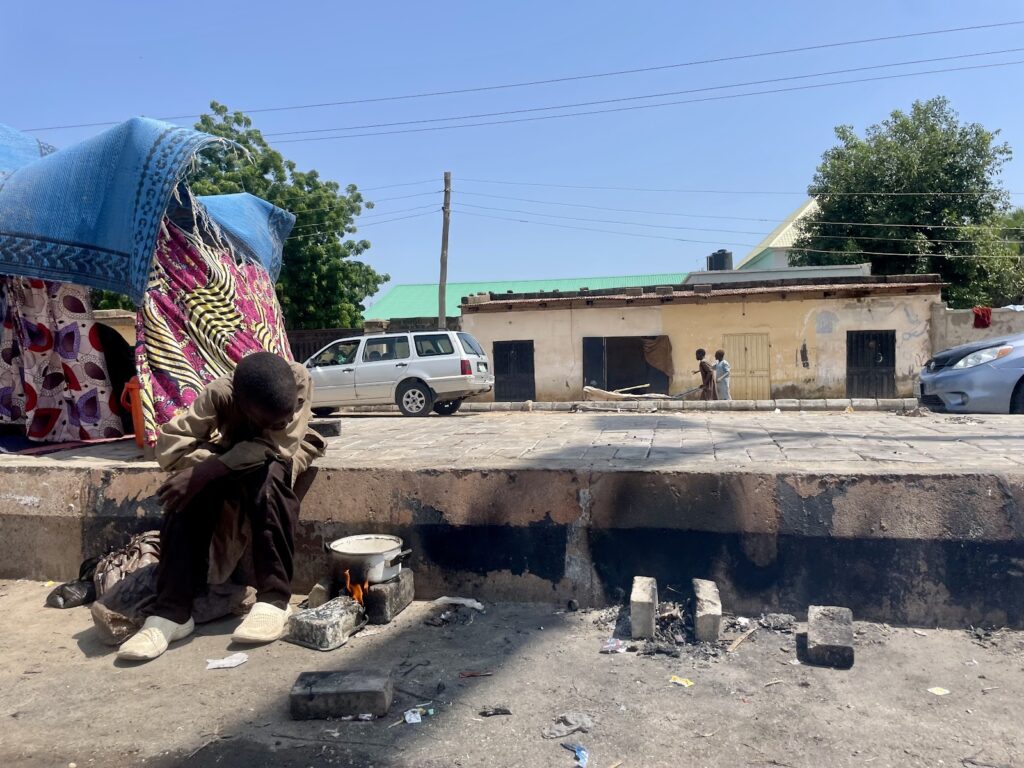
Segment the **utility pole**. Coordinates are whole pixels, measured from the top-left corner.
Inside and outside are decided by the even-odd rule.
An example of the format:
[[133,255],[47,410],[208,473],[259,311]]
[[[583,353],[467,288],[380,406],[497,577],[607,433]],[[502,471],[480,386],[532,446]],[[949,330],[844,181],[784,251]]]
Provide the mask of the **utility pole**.
[[444,171],[444,178],[443,219],[440,264],[438,329],[443,330],[447,329],[446,318],[446,292],[448,244],[450,213],[451,171]]

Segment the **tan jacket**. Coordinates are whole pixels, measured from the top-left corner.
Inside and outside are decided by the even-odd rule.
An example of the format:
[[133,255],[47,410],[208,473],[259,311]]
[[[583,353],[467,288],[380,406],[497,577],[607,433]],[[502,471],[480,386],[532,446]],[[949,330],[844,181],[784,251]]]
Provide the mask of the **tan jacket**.
[[189,408],[180,413],[162,427],[158,434],[155,452],[160,468],[169,471],[177,471],[197,464],[215,454],[231,471],[243,471],[261,466],[270,458],[276,458],[290,464],[292,483],[318,457],[324,454],[326,446],[321,436],[309,428],[313,388],[313,383],[304,366],[293,361],[290,366],[294,375],[299,395],[298,408],[292,420],[285,429],[257,434],[252,433],[245,418],[234,403],[232,378],[227,375],[208,384]]

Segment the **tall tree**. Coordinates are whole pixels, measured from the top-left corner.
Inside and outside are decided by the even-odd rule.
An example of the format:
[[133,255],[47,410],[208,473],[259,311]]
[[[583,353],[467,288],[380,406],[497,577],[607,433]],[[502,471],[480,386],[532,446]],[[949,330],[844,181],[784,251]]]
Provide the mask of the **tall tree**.
[[801,221],[801,233],[789,258],[792,265],[815,265],[871,262],[874,274],[938,273],[946,283],[945,296],[952,306],[997,305],[1024,288],[1024,273],[1016,247],[1006,243],[998,221],[1008,208],[1008,195],[999,182],[1000,169],[1012,156],[1009,144],[996,142],[999,131],[991,131],[976,123],[962,123],[944,96],[914,103],[909,113],[896,110],[882,123],[869,127],[862,138],[847,124],[834,129],[840,144],[826,151],[807,192],[817,200],[819,209]]
[[211,114],[204,114],[195,125],[197,130],[229,139],[234,145],[207,149],[201,154],[197,171],[190,179],[191,190],[201,195],[249,192],[297,215],[296,227],[284,246],[284,263],[276,289],[289,329],[311,328],[356,327],[362,322],[363,301],[391,278],[355,259],[370,247],[368,240],[347,238],[356,231],[355,219],[364,207],[371,208],[353,183],[342,189],[337,182],[322,179],[315,170],[299,171],[295,164],[270,147],[260,131],[253,128],[251,119],[242,112],[232,112],[218,102],[211,102]]

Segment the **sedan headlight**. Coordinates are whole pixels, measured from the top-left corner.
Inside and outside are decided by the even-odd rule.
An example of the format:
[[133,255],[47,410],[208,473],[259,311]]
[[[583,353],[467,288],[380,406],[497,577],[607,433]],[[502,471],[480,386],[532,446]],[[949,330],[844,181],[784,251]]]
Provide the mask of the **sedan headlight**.
[[991,362],[1006,356],[1012,352],[1014,348],[1011,346],[998,346],[979,350],[968,355],[952,366],[955,369],[965,369]]

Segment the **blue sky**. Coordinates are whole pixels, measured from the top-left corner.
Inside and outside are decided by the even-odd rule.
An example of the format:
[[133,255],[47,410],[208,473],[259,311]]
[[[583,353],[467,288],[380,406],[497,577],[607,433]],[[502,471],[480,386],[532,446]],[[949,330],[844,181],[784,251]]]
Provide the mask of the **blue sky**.
[[[437,182],[369,191],[366,198],[380,201],[359,234],[373,243],[365,260],[400,283],[436,281],[440,228],[440,179],[445,169],[454,175],[449,280],[544,278],[693,270],[717,247],[731,248],[739,259],[799,203],[822,152],[833,143],[833,125],[849,122],[860,129],[919,99],[945,94],[964,118],[998,129],[1019,154],[1003,172],[1007,188],[1024,193],[1024,66],[1018,65],[581,117],[448,130],[276,144],[290,159],[339,181],[369,188],[433,179]],[[358,99],[572,76],[873,37],[1023,19],[1020,1],[965,3],[879,0],[849,4],[810,2],[671,3],[551,2],[348,3],[180,2],[174,5],[94,3],[63,4],[41,22],[38,9],[25,3],[8,8],[1,57],[5,73],[0,121],[21,128],[197,113],[213,98],[237,110]],[[253,115],[264,133],[394,122],[620,98],[890,63],[1024,47],[1023,26],[828,49],[630,75],[468,94]],[[798,81],[803,84],[1024,58],[1020,52]],[[732,194],[614,191],[482,183],[471,179],[557,185],[724,190]],[[35,134],[60,147],[102,129],[43,130]],[[424,216],[369,226],[394,210],[395,217],[427,212]],[[634,233],[624,235],[540,225],[535,222]],[[708,93],[734,93],[789,85],[782,83]],[[761,222],[703,218],[699,215],[767,219]],[[638,235],[709,241],[687,242]]]

